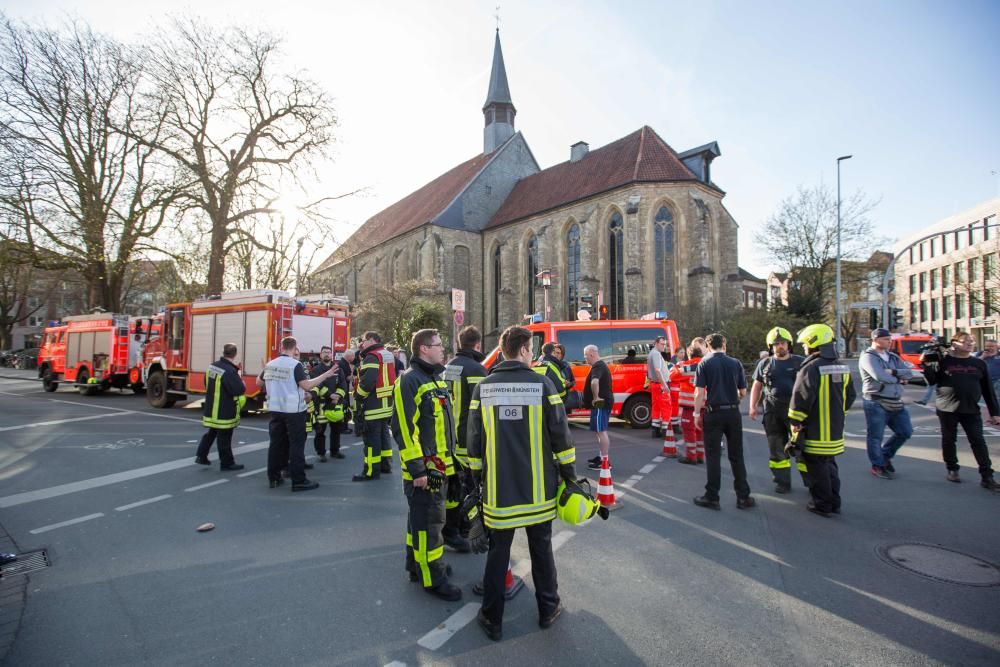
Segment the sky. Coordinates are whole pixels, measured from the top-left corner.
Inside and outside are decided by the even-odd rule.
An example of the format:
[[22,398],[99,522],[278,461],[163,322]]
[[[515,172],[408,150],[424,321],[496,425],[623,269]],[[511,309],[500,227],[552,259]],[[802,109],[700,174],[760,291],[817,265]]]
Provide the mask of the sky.
[[[517,123],[542,168],[566,161],[573,143],[586,140],[594,150],[648,124],[678,152],[716,140],[723,154],[713,163],[713,181],[727,193],[724,203],[739,225],[740,266],[762,277],[777,266],[757,248],[753,238],[781,201],[801,186],[836,185],[836,157],[850,154],[840,173],[844,193],[862,190],[880,202],[873,214],[877,235],[893,240],[1000,194],[1000,1],[752,2],[500,1],[500,35]],[[68,14],[124,40],[139,40],[169,13],[197,15],[216,23],[235,22],[272,31],[285,38],[286,66],[313,78],[332,95],[340,124],[329,161],[317,166],[318,181],[310,195],[330,196],[361,189],[365,191],[335,204],[335,221],[316,256],[317,263],[369,217],[482,150],[483,106],[490,72],[498,0],[325,2],[202,1],[194,9],[177,2],[4,0],[3,10],[10,18],[56,24]],[[307,195],[289,192],[289,199],[307,200]]]

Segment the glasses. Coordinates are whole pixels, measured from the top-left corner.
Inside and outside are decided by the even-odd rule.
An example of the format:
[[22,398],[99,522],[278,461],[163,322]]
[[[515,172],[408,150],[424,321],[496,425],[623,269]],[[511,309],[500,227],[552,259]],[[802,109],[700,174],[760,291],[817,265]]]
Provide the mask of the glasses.
[[424,345],[424,347],[442,347],[443,349],[443,343],[441,342],[436,342],[438,343],[427,344],[429,345]]

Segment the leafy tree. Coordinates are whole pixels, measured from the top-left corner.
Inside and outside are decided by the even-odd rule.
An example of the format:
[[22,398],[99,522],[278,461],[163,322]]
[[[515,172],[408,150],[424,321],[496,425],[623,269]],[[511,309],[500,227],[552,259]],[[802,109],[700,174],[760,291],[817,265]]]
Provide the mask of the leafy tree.
[[755,367],[760,357],[760,352],[767,350],[766,339],[767,332],[775,326],[780,326],[790,331],[793,336],[801,329],[813,321],[783,310],[741,309],[735,311],[721,323],[721,332],[727,337],[727,353],[742,362],[747,369]]
[[395,284],[391,289],[377,289],[374,297],[359,304],[353,314],[356,332],[367,329],[379,331],[385,341],[391,341],[403,347],[408,346],[413,333],[423,328],[436,328],[441,332],[443,340],[450,337],[450,312],[440,296],[434,293],[435,285],[433,281],[412,280]]

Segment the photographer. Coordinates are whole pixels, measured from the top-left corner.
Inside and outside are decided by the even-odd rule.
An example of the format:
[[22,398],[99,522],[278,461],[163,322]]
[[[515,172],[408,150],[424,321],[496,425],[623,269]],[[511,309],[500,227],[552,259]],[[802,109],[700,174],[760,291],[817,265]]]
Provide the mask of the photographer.
[[947,480],[953,482],[961,482],[956,448],[958,424],[961,425],[969,441],[979,468],[982,487],[992,491],[1000,491],[1000,485],[994,479],[989,455],[983,432],[983,424],[978,404],[981,397],[985,400],[992,424],[1000,426],[1000,411],[985,362],[973,356],[975,341],[971,334],[959,330],[952,339],[950,349],[942,347],[924,352],[921,356],[921,363],[928,383],[937,385],[936,401],[942,436],[942,455],[947,468]]

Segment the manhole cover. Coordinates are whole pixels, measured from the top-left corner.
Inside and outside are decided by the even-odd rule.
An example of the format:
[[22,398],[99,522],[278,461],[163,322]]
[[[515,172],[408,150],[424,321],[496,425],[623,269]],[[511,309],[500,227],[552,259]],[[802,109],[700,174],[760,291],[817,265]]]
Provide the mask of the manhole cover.
[[24,574],[45,568],[51,564],[44,549],[39,551],[18,554],[16,561],[5,565],[0,568],[0,572],[4,577]]
[[931,579],[938,581],[963,585],[988,587],[1000,585],[1000,567],[974,556],[941,546],[917,543],[905,543],[878,547],[877,552],[880,558],[890,564]]

